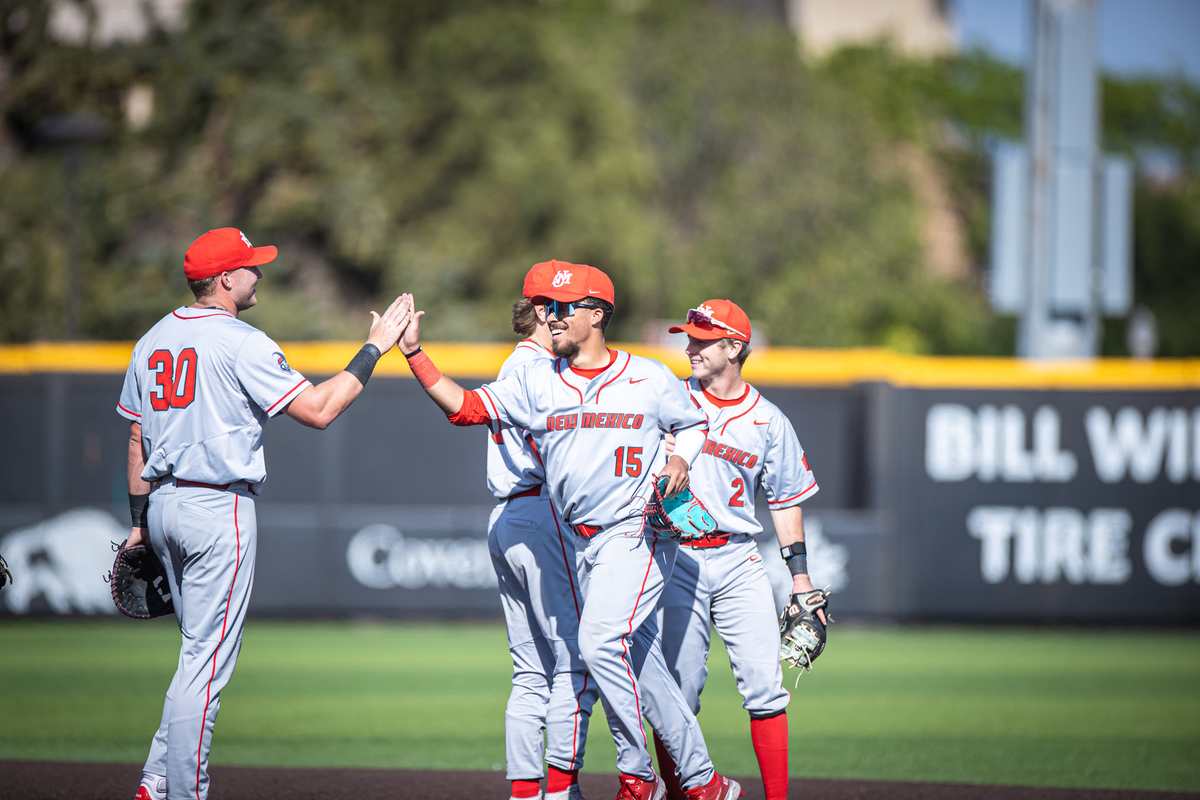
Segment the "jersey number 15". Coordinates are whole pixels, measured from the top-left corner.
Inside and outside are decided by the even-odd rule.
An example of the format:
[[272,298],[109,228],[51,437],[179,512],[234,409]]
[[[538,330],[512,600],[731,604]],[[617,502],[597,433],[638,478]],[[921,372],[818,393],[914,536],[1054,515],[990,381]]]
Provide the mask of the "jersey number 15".
[[148,362],[148,367],[155,375],[156,385],[152,388],[150,398],[151,405],[154,410],[165,410],[169,408],[184,408],[190,405],[195,397],[197,354],[195,349],[189,347],[181,351],[177,359],[167,350],[157,350],[152,353]]

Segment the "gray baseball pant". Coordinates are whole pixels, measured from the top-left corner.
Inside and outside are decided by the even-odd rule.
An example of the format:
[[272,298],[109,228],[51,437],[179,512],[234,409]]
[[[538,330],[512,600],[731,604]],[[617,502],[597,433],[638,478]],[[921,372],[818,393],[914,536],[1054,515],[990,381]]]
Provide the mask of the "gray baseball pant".
[[584,606],[579,633],[580,650],[587,667],[599,685],[617,749],[617,765],[619,772],[648,780],[655,775],[644,728],[643,712],[678,766],[684,788],[704,786],[715,774],[700,727],[677,683],[666,667],[659,638],[656,612],[658,600],[671,573],[678,547],[674,541],[642,529],[641,519],[626,522],[579,541],[583,554],[580,567]]
[[564,525],[559,528],[549,499],[530,497],[500,502],[493,511],[489,522],[488,545],[498,580],[513,665],[513,686],[505,713],[506,775],[509,780],[531,780],[543,777],[543,729],[545,733],[545,761],[566,772],[582,767],[589,717],[599,693],[595,682],[587,673],[578,652],[578,621],[582,600],[577,587],[575,535]]
[[170,478],[152,491],[149,506],[150,545],[165,566],[182,641],[177,669],[166,694],[161,722],[152,742],[144,772],[167,776],[167,800],[206,800],[209,786],[207,767],[214,724],[220,704],[220,693],[232,675],[239,651],[253,580],[257,533],[253,496],[240,481],[240,491],[177,486]]

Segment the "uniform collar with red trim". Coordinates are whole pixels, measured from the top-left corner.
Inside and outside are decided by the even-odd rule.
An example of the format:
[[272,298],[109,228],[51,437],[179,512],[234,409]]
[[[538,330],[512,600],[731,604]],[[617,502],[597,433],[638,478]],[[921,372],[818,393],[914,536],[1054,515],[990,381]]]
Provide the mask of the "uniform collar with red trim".
[[[597,370],[583,370],[581,374],[569,366],[566,360],[562,358],[556,359],[553,367],[559,378],[578,393],[582,404],[584,397],[584,392],[597,380],[602,380],[597,391],[597,400],[603,388],[613,382],[623,374],[631,361],[631,356],[626,352],[609,348],[610,355],[610,364]],[[585,376],[595,372],[594,378]]]

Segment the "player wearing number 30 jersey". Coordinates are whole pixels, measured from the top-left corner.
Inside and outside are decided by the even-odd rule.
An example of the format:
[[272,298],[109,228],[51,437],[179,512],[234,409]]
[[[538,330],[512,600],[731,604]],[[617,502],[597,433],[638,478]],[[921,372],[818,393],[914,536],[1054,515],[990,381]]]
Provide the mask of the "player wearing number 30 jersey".
[[[699,698],[707,676],[706,661],[710,644],[710,618],[724,641],[745,709],[750,713],[752,740],[763,778],[766,800],[787,799],[788,728],[785,710],[791,696],[782,687],[778,626],[772,590],[753,536],[763,531],[754,514],[757,489],[763,489],[780,544],[803,553],[803,530],[799,504],[819,490],[792,425],[779,409],[741,379],[741,365],[749,354],[750,322],[743,310],[729,300],[710,300],[689,312],[686,324],[670,328],[671,333],[687,333],[692,376],[684,384],[708,414],[710,427],[707,441],[691,471],[693,493],[705,503],[717,524],[718,533],[680,549],[674,572],[659,602],[664,656],[694,712],[699,712]],[[791,557],[788,564],[795,575],[793,592],[812,590],[807,574],[800,574],[804,556]],[[668,800],[682,798],[680,788],[669,785]],[[670,755],[659,746],[660,765],[669,762]]]
[[131,424],[128,458],[128,479],[132,522],[128,545],[148,544],[164,565],[182,638],[180,656],[136,796],[137,800],[204,800],[208,793],[207,762],[221,691],[233,674],[253,580],[256,545],[255,497],[267,476],[262,441],[265,421],[283,412],[309,427],[324,428],[357,398],[380,355],[392,347],[409,320],[411,304],[398,298],[381,318],[377,313],[366,345],[343,372],[316,386],[290,367],[279,346],[263,333],[236,317],[255,304],[259,267],[275,259],[276,247],[254,247],[239,229],[226,228],[208,232],[188,247],[184,271],[197,302],[166,315],[135,345],[117,409]]

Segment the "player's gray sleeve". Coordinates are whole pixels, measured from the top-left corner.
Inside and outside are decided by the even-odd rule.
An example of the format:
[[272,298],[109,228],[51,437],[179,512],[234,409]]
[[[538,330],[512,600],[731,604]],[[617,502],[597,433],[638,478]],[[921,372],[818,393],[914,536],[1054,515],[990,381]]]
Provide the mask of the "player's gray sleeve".
[[529,376],[531,369],[536,369],[542,361],[528,361],[519,366],[506,377],[483,386],[476,390],[490,418],[498,424],[492,430],[502,428],[515,428],[529,430],[532,426],[535,400],[528,389],[531,383]]
[[142,413],[141,404],[142,403],[140,385],[141,372],[137,367],[137,362],[141,359],[140,348],[135,346],[126,374],[117,408],[119,414],[134,422],[140,422]]
[[311,384],[305,377],[291,368],[278,344],[260,331],[253,331],[243,342],[238,352],[235,369],[239,381],[249,397],[269,416],[274,416],[282,411],[301,392]]
[[709,418],[681,381],[664,365],[659,364],[660,370],[657,378],[659,385],[659,409],[658,418],[661,429],[665,432],[674,434],[687,429],[697,428],[707,432]]
[[775,408],[770,425],[770,436],[760,481],[770,509],[779,509],[796,505],[810,497],[818,491],[818,485],[791,422]]

